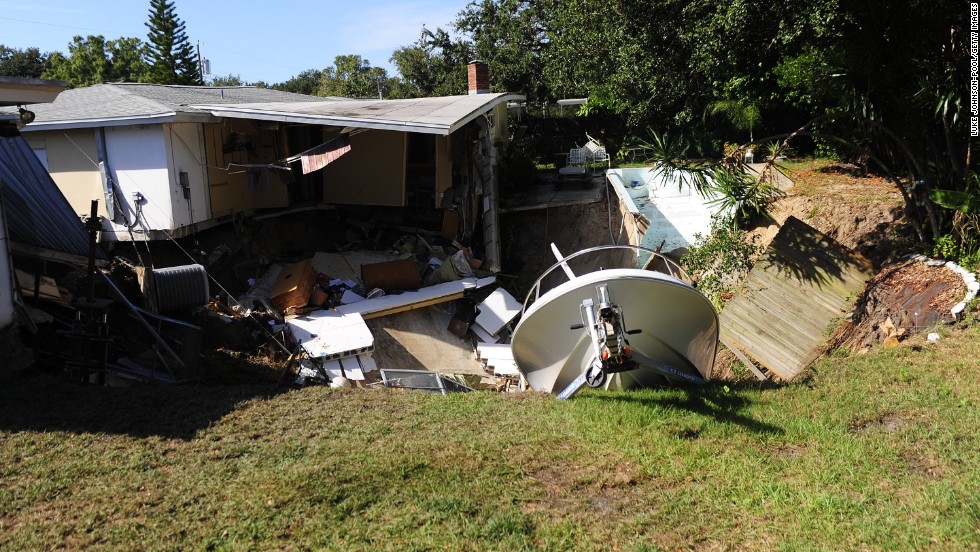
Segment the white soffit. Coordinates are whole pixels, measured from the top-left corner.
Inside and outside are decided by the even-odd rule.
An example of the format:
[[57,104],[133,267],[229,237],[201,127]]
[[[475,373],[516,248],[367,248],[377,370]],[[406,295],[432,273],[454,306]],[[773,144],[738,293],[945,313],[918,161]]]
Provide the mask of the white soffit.
[[525,98],[517,94],[497,93],[396,100],[367,100],[279,103],[263,103],[195,105],[191,107],[210,111],[213,116],[295,123],[448,135],[479,116],[484,114],[500,104]]

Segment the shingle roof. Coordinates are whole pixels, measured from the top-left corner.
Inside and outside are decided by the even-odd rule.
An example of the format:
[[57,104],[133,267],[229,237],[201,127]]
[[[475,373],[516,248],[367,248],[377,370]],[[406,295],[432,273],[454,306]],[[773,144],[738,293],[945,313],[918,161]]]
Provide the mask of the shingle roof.
[[37,115],[34,122],[23,130],[27,131],[61,123],[71,123],[77,126],[101,126],[107,122],[154,118],[173,118],[178,114],[208,114],[208,111],[189,107],[193,104],[209,104],[271,102],[320,102],[341,99],[319,97],[254,87],[213,87],[145,84],[141,83],[111,83],[63,91],[52,104],[36,104],[29,107]]

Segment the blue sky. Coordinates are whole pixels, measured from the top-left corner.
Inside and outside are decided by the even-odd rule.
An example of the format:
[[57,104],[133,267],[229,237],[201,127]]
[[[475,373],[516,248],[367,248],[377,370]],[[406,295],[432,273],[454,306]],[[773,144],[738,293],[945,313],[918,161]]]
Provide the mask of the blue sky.
[[[203,57],[210,59],[212,75],[238,75],[246,81],[282,82],[308,69],[331,66],[336,55],[359,54],[374,64],[395,72],[388,60],[395,49],[416,42],[424,24],[431,29],[441,27],[447,29],[470,0],[415,0],[411,2],[380,0],[336,1],[278,0],[263,2],[248,0],[175,0],[176,13],[183,22],[192,45],[200,44]],[[150,0],[0,0],[0,44],[19,49],[38,47],[44,52],[58,51],[66,53],[73,36],[102,35],[109,39],[134,36],[146,42]]]

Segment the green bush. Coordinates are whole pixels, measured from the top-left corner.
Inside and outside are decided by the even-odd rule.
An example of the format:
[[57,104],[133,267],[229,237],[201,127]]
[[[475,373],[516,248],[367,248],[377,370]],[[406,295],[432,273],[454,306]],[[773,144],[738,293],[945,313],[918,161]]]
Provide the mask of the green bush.
[[752,236],[721,219],[716,219],[713,224],[711,233],[707,236],[696,234],[696,242],[680,260],[683,267],[693,278],[698,288],[712,303],[719,312],[731,297],[732,291],[745,277],[752,266],[753,260],[764,250],[764,246],[758,243],[758,236]]

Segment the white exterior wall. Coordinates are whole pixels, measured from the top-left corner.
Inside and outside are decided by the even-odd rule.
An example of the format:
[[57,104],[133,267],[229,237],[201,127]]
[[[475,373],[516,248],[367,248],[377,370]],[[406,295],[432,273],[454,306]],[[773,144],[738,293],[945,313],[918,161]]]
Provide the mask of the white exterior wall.
[[[136,218],[136,207],[133,194],[139,193],[143,196],[141,221],[132,231],[138,240],[147,230],[171,230],[175,228],[173,196],[163,125],[138,125],[123,127],[109,127],[105,129],[106,155],[113,179],[117,182],[121,193],[121,208],[132,225]],[[104,232],[103,239],[118,240],[130,240],[126,225],[106,222],[112,228]]]
[[[164,125],[164,139],[170,162],[168,168],[171,185],[170,197],[173,209],[173,217],[176,228],[206,221],[211,217],[210,196],[208,189],[203,129],[200,123],[176,123]],[[188,176],[190,197],[186,198],[178,176],[182,172],[186,172]]]

